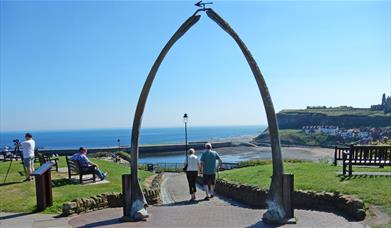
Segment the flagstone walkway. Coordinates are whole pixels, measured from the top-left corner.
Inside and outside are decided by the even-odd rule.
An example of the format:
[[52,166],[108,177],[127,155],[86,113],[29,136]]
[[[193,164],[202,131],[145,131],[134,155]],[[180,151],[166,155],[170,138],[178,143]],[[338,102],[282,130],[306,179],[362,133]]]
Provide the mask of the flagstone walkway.
[[[248,208],[243,205],[222,197],[215,197],[209,201],[203,201],[204,196],[204,192],[198,189],[196,203],[188,203],[189,196],[186,178],[184,174],[173,174],[167,173],[166,178],[162,185],[163,199],[163,205],[150,206],[148,210],[150,217],[146,222],[123,223],[119,222],[119,219],[122,215],[122,208],[114,208],[97,211],[73,217],[69,220],[69,224],[74,227],[174,227],[274,227],[263,223],[261,220],[264,210],[254,209]],[[295,216],[297,219],[297,224],[287,224],[281,227],[364,227],[364,224],[357,222],[349,222],[345,218],[331,213],[315,211],[301,210],[295,210]]]

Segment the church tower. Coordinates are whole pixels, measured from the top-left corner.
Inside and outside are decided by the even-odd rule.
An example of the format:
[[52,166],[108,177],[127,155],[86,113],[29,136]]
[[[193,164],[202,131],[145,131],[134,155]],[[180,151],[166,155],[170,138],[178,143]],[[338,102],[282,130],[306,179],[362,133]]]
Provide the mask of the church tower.
[[381,105],[385,106],[386,102],[386,94],[384,93],[382,97],[382,101]]

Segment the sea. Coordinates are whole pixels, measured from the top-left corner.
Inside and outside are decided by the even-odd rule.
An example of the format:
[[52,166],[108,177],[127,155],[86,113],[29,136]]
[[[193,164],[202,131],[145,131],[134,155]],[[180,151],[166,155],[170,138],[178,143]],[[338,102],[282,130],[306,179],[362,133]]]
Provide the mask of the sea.
[[[129,146],[131,137],[131,129],[118,128],[120,129],[100,129],[78,130],[62,130],[32,131],[30,132],[36,142],[36,146],[40,149],[75,149],[83,146],[89,148],[116,147],[117,146]],[[265,130],[266,126],[259,125],[255,126],[216,126],[194,127],[188,127],[188,142],[219,141],[238,141],[243,140],[257,136]],[[175,144],[184,143],[185,139],[185,132],[183,127],[167,127],[165,128],[143,128],[140,132],[140,145]],[[11,149],[14,148],[13,140],[17,139],[21,141],[24,140],[25,131],[9,131],[7,132],[0,132],[0,150],[7,146]],[[174,155],[169,158],[160,156],[142,158],[142,162],[155,162],[166,161],[175,162],[184,160],[181,156]],[[238,159],[234,158],[231,161]]]
[[[61,149],[78,148],[82,146],[89,148],[114,147],[118,145],[118,139],[121,146],[125,146],[130,145],[131,133],[131,129],[102,129],[80,130],[59,130],[37,131],[30,131],[39,149]],[[188,142],[211,141],[222,141],[237,140],[241,138],[252,137],[260,134],[267,127],[263,126],[215,126],[211,127],[188,127]],[[184,128],[175,127],[169,128],[143,128],[140,132],[140,145],[173,144],[180,143],[184,143],[185,137]],[[0,148],[9,147],[13,147],[13,140],[17,139],[23,142],[25,131],[10,131],[8,132],[0,132]]]

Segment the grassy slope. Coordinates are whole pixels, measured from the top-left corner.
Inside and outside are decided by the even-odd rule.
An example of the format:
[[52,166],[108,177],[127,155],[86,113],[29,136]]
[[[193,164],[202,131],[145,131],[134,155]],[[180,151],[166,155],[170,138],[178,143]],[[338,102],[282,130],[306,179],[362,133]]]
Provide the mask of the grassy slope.
[[[300,130],[296,129],[280,129],[279,132],[280,136],[280,140],[283,145],[299,145],[316,146],[335,145],[335,137],[333,136],[329,136],[320,133],[306,134]],[[264,133],[257,137],[256,141],[260,143],[270,143],[270,139],[268,133]]]
[[280,132],[280,140],[285,144],[293,144],[304,145],[317,146],[325,144],[330,144],[334,145],[335,143],[335,137],[319,133],[310,134],[306,134],[300,130],[294,129],[282,129],[278,132]]
[[[339,192],[351,195],[355,195],[367,203],[383,206],[391,216],[391,177],[384,177],[354,176],[351,178],[345,178],[335,173],[341,171],[341,167],[336,167],[329,164],[319,163],[303,162],[301,163],[285,163],[285,173],[294,173],[295,183],[295,189],[322,191],[335,192]],[[272,168],[271,164],[264,164],[266,165],[261,165],[221,172],[219,177],[233,182],[246,184],[268,188],[270,184],[270,177],[272,173]],[[354,171],[379,171],[379,168],[358,168],[354,167]],[[391,172],[391,167],[388,167],[381,170]]]
[[[72,200],[76,198],[91,196],[107,192],[121,192],[121,175],[124,174],[129,173],[130,168],[128,166],[120,165],[110,162],[101,160],[91,159],[99,165],[102,170],[109,173],[108,179],[111,183],[94,185],[88,185],[70,184],[67,180],[67,173],[60,173],[52,172],[52,179],[55,184],[53,188],[53,205],[44,211],[48,213],[59,213],[64,202]],[[10,173],[6,181],[6,185],[0,186],[0,211],[7,212],[30,212],[34,210],[36,202],[35,193],[35,182],[23,182],[25,177],[20,175],[18,172],[23,170],[22,166],[19,161],[17,162],[14,161],[11,167]],[[2,185],[9,166],[10,162],[0,162],[0,179]],[[152,175],[152,173],[144,171],[139,172],[142,181],[148,176]],[[60,167],[66,166],[65,158],[61,158],[60,163]]]

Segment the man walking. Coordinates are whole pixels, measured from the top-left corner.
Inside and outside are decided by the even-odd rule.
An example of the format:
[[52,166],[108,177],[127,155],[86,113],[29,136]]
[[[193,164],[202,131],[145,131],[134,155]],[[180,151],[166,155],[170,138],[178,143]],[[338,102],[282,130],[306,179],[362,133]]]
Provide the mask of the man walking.
[[205,146],[206,151],[202,154],[200,161],[201,161],[201,169],[203,176],[203,180],[204,188],[206,195],[205,200],[208,200],[214,196],[214,186],[215,188],[217,166],[216,161],[218,161],[218,165],[220,168],[222,164],[222,160],[217,152],[212,150],[212,146],[210,143],[206,143]]
[[26,169],[26,181],[31,181],[32,179],[31,174],[35,171],[34,164],[34,158],[35,142],[32,138],[32,136],[30,133],[26,133],[25,136],[25,141],[21,143],[23,154],[23,163]]

